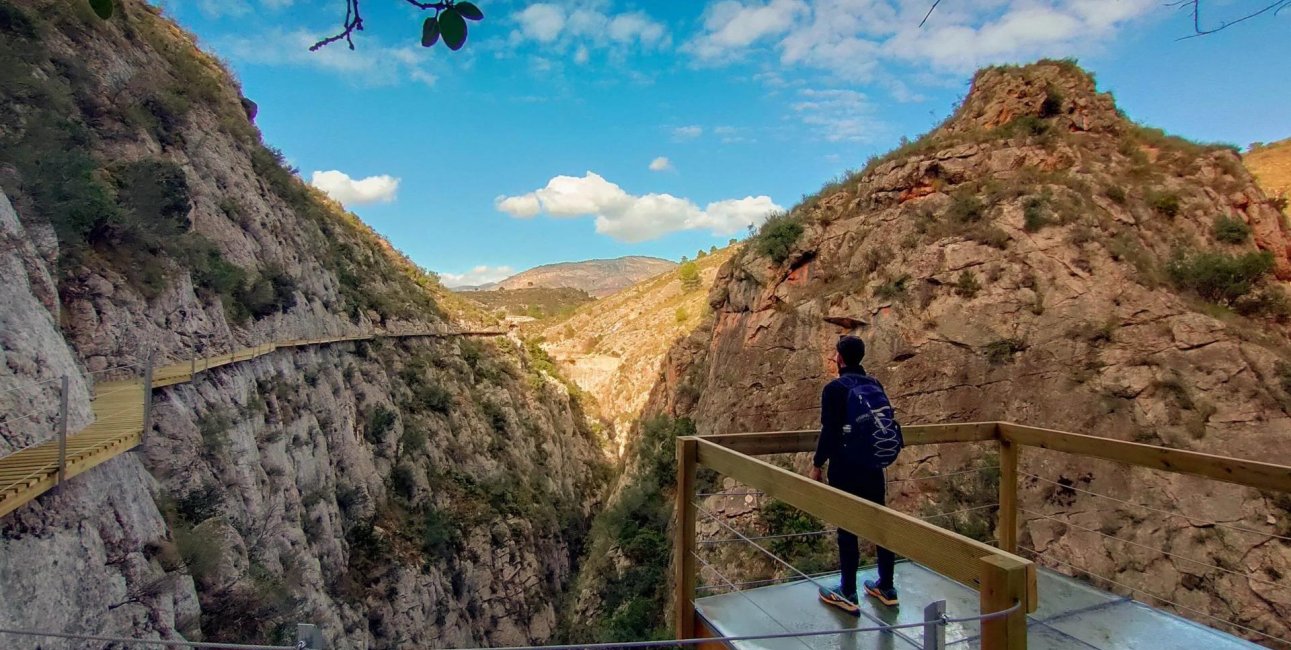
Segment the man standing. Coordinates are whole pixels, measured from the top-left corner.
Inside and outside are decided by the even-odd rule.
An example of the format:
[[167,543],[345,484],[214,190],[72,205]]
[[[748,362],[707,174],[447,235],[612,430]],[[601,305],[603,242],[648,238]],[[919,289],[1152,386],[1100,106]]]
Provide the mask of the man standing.
[[[861,363],[865,354],[865,343],[855,336],[844,336],[838,341],[834,360],[840,375],[823,388],[821,401],[821,431],[810,476],[813,480],[822,481],[822,467],[829,462],[828,482],[832,486],[881,505],[885,504],[885,478],[883,469],[894,460],[901,447],[901,434],[882,386],[866,373]],[[856,578],[859,564],[859,548],[857,536],[839,527],[838,531],[841,583],[835,588],[820,588],[820,599],[853,615],[859,615]],[[864,581],[865,592],[886,606],[897,606],[899,601],[893,582],[895,554],[879,546],[877,553],[879,579]]]

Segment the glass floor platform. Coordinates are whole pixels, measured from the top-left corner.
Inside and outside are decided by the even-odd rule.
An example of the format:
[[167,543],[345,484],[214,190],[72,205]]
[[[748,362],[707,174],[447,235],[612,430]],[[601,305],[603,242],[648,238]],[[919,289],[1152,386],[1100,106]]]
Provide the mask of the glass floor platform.
[[[951,618],[976,616],[979,612],[978,592],[910,561],[897,563],[895,580],[903,605],[891,609],[863,596],[859,619],[819,602],[816,585],[804,580],[696,599],[696,609],[702,622],[719,636],[759,635],[921,622],[925,605],[938,600],[946,600],[946,615]],[[1074,579],[1037,566],[1039,608],[1028,617],[1028,647],[1032,650],[1070,649],[1129,650],[1185,649],[1228,650],[1261,648],[1256,644],[1119,595],[1104,592]],[[908,650],[922,647],[922,627],[894,631],[736,642],[730,644],[739,650]],[[949,624],[946,629],[947,649],[979,648],[979,622]],[[867,568],[858,573],[858,582],[876,577],[876,568]],[[816,578],[821,584],[836,585],[838,574]]]

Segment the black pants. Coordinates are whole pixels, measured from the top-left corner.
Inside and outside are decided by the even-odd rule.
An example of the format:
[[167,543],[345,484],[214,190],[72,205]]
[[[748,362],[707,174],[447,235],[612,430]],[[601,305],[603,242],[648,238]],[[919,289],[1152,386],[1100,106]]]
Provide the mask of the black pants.
[[[885,479],[883,469],[849,470],[839,467],[837,473],[831,463],[829,478],[829,485],[881,505],[885,505]],[[845,595],[857,594],[856,576],[859,565],[859,543],[856,535],[839,527],[838,538],[841,576],[842,580],[841,589]],[[895,556],[890,550],[878,546],[877,553],[879,584],[884,587],[892,587]]]

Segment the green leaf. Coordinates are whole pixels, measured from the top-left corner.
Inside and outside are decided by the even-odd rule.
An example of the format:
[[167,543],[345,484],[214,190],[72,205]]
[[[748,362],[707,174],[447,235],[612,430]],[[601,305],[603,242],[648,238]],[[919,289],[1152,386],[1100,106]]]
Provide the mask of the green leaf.
[[89,0],[89,3],[93,10],[100,18],[105,20],[110,18],[113,14],[114,7],[112,0]]
[[482,20],[484,16],[481,10],[473,2],[457,2],[454,6],[461,15],[466,19],[476,21]]
[[440,27],[436,17],[428,17],[423,24],[421,43],[422,47],[431,47],[436,44],[440,37]]
[[456,6],[451,6],[444,9],[439,16],[439,26],[445,44],[452,50],[459,50],[463,45],[467,37],[467,25],[461,14],[457,11]]

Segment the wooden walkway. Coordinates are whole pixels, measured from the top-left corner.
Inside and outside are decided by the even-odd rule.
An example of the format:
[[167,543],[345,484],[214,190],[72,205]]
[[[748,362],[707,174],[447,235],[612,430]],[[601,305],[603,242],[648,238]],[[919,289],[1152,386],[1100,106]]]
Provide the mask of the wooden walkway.
[[[146,399],[144,378],[97,383],[91,407],[95,418],[92,424],[66,438],[66,462],[63,480],[79,475],[139,445],[143,435]],[[192,382],[195,374],[268,355],[280,349],[389,338],[472,336],[477,337],[505,336],[508,332],[489,330],[467,331],[442,330],[410,333],[380,333],[308,339],[297,339],[236,350],[228,354],[157,367],[153,370],[152,385],[154,389]],[[50,440],[22,449],[0,459],[0,518],[53,488],[59,484],[60,446],[57,436]]]

